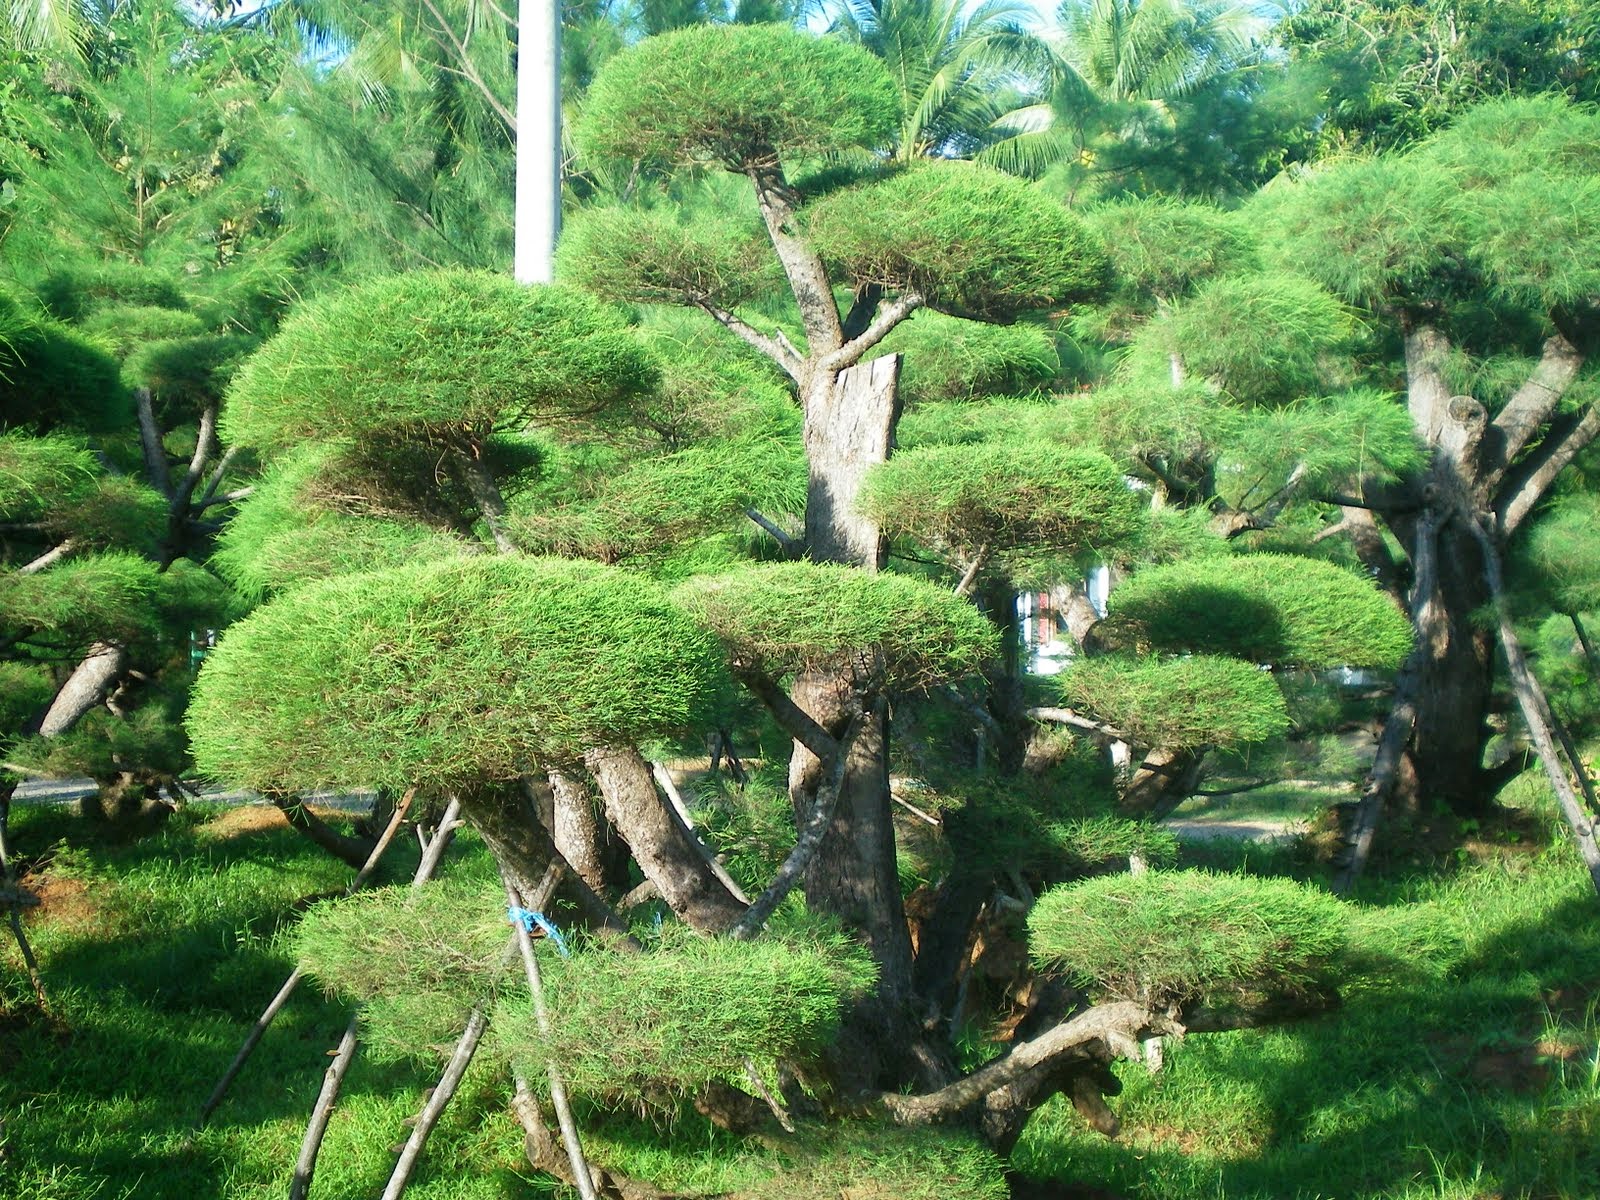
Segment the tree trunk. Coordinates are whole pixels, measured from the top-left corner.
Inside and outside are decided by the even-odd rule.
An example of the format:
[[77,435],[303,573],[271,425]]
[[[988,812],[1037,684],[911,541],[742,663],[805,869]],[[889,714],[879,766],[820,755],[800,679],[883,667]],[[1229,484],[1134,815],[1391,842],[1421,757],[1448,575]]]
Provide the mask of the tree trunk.
[[585,882],[598,893],[606,894],[608,882],[601,824],[596,813],[592,794],[582,778],[573,770],[552,767],[547,775],[553,794],[552,831],[555,843],[567,860]]
[[1003,576],[993,576],[981,592],[981,606],[997,629],[1000,648],[998,657],[985,665],[984,674],[988,689],[988,708],[996,723],[996,748],[998,768],[1002,775],[1015,776],[1022,770],[1033,725],[1029,717],[1023,687],[1024,665],[1017,618],[1017,591],[1010,579]]
[[1156,748],[1148,752],[1133,772],[1119,799],[1119,813],[1125,817],[1150,820],[1161,820],[1192,794],[1197,787],[1206,752],[1202,749]]
[[559,895],[578,906],[588,927],[630,941],[626,927],[602,899],[566,863],[548,830],[539,821],[533,803],[517,784],[482,789],[461,797],[463,811],[503,871],[522,894],[537,894],[541,882],[552,861],[561,864],[567,872]]
[[1493,681],[1493,635],[1473,618],[1490,600],[1484,580],[1482,555],[1475,539],[1458,518],[1446,522],[1439,531],[1434,618],[1418,631],[1422,649],[1416,677],[1416,719],[1407,757],[1410,769],[1401,776],[1413,792],[1397,798],[1410,805],[1443,803],[1461,817],[1479,817],[1493,807],[1493,795],[1481,766]]
[[898,385],[900,356],[887,355],[837,373],[820,372],[805,391],[804,442],[810,467],[805,522],[805,542],[812,561],[857,565],[873,571],[882,566],[887,548],[878,525],[855,512],[855,500],[868,468],[889,458],[893,430],[899,415]]
[[746,906],[732,896],[716,874],[695,838],[658,794],[649,764],[632,748],[605,748],[588,751],[584,758],[604,798],[607,816],[631,849],[636,862],[675,914],[700,933],[724,932],[742,916]]
[[115,643],[101,642],[93,645],[59,690],[40,722],[37,732],[47,738],[58,736],[70,729],[88,712],[100,704],[127,661],[127,649]]

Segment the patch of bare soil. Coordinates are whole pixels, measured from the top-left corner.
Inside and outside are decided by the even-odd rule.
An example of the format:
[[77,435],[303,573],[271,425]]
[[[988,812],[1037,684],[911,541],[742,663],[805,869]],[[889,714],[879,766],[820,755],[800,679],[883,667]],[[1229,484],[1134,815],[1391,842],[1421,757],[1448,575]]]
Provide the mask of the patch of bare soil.
[[91,896],[87,884],[82,879],[55,875],[47,871],[24,875],[20,889],[37,897],[39,904],[22,910],[29,923],[44,921],[58,928],[71,931],[86,930],[101,923],[100,907]]
[[[209,840],[223,841],[288,828],[287,820],[277,808],[266,804],[250,804],[231,807],[196,829],[197,836]],[[325,821],[337,821],[350,815],[346,810],[318,805],[307,805],[307,810]]]
[[196,837],[221,841],[287,827],[286,818],[275,808],[268,805],[242,805],[229,808],[196,829]]

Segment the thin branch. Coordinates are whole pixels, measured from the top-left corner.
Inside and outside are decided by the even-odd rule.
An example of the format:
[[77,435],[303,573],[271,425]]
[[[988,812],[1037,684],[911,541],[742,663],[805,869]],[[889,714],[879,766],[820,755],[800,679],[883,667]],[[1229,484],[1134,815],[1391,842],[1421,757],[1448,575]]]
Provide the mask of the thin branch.
[[1508,493],[1495,503],[1501,537],[1509,537],[1531,513],[1555,479],[1577,456],[1600,435],[1600,405],[1590,407],[1568,433],[1550,445],[1542,447],[1536,461],[1527,466],[1515,484],[1508,483]]
[[981,546],[966,568],[953,593],[957,597],[966,597],[971,595],[976,585],[979,573],[992,557],[991,545],[986,544]]
[[747,670],[738,672],[738,678],[767,707],[783,730],[821,760],[828,761],[838,750],[839,742],[808,714],[796,704],[778,684],[763,672]]
[[749,519],[779,542],[786,555],[797,556],[802,547],[801,542],[789,534],[753,507],[746,507],[745,514]]
[[1027,715],[1035,720],[1068,725],[1111,740],[1133,743],[1132,735],[1112,726],[1084,717],[1070,709],[1057,707],[1032,707],[1027,710]]
[[441,30],[461,64],[460,74],[474,84],[494,112],[503,122],[514,138],[518,130],[515,116],[488,87],[472,62],[465,47],[455,34],[433,0],[423,0],[423,5],[439,24]]
[[253,486],[246,486],[220,495],[208,496],[195,504],[194,509],[201,510],[214,506],[238,502],[252,495],[255,490]]
[[213,470],[202,493],[201,498],[195,507],[203,509],[210,504],[217,491],[228,468],[238,453],[238,447],[231,447],[226,450]]
[[172,491],[165,450],[162,445],[160,431],[155,420],[150,389],[142,387],[135,389],[135,394],[142,449],[147,475],[153,487],[163,495],[170,497]]
[[17,568],[13,574],[20,575],[32,574],[43,570],[64,558],[76,548],[74,539],[68,538],[29,562]]
[[731,312],[703,300],[697,306],[745,342],[769,358],[795,382],[800,380],[803,358],[781,332],[776,335],[770,336],[756,329]]
[[925,304],[925,299],[920,293],[912,291],[903,294],[881,309],[864,332],[820,359],[819,366],[825,370],[842,370],[856,364],[900,323]]

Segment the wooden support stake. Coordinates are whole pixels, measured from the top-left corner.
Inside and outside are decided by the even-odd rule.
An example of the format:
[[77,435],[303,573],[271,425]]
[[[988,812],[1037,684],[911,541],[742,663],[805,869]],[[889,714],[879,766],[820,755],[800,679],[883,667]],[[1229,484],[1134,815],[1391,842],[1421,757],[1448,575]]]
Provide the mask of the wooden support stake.
[[[412,1124],[412,1128],[383,1194],[382,1200],[400,1200],[431,1133],[457,1091],[487,1029],[489,1018],[485,1009],[479,1005],[470,1012],[466,1026],[440,1079]],[[542,911],[550,902],[564,872],[561,865],[552,862],[530,902],[533,911]],[[518,942],[514,936],[509,942],[501,964],[502,968],[518,953]]]
[[[582,1200],[600,1200],[586,1160],[563,1082],[554,1060],[549,1060],[547,1070],[552,1102],[556,1112],[561,1137],[573,1174],[573,1179]],[[531,938],[525,926],[515,921],[515,930],[528,981],[537,1024],[541,1035],[548,1036],[552,1025],[546,1005],[541,976]],[[516,890],[508,874],[502,871],[508,903],[514,907],[520,907]]]
[[[324,1083],[303,1139],[289,1194],[291,1200],[306,1200],[327,1124],[341,1087],[343,1078],[355,1056],[359,1044],[357,1036],[360,1012],[352,1015],[344,1035],[332,1053],[334,1060],[325,1074]],[[416,891],[430,879],[456,826],[459,803],[453,796],[413,878],[411,890]]]
[[[1596,838],[1594,815],[1585,810],[1576,793],[1552,734],[1552,716],[1542,687],[1530,669],[1511,617],[1510,607],[1505,595],[1499,551],[1492,536],[1482,523],[1474,520],[1472,530],[1483,552],[1485,577],[1494,603],[1502,648],[1505,654],[1515,694],[1531,739],[1557,798],[1562,812],[1574,835],[1596,891],[1600,896],[1600,845]],[[1580,773],[1583,768],[1581,762],[1571,764]]]
[[[297,966],[255,1022],[232,1061],[201,1108],[196,1125],[202,1127],[224,1098],[236,1077],[282,1008],[297,988],[302,976]],[[388,823],[367,859],[347,888],[344,895],[349,896],[364,887],[397,832],[416,794],[416,787],[411,787],[396,805]]]

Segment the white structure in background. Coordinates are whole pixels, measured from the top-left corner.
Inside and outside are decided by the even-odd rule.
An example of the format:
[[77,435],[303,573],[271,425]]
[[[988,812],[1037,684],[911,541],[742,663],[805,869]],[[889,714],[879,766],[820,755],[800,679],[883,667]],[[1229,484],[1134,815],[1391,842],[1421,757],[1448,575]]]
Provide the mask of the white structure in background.
[[[1058,586],[1046,591],[1021,592],[1018,597],[1018,617],[1027,673],[1039,675],[1056,675],[1069,665],[1077,650],[1067,633],[1060,614],[1072,594],[1067,588]],[[1096,566],[1086,575],[1084,593],[1097,614],[1103,618],[1106,614],[1111,581],[1110,570],[1103,566]]]
[[553,280],[554,252],[560,225],[561,146],[560,11],[558,0],[519,0],[516,123],[516,152],[514,278],[521,283],[548,283]]

